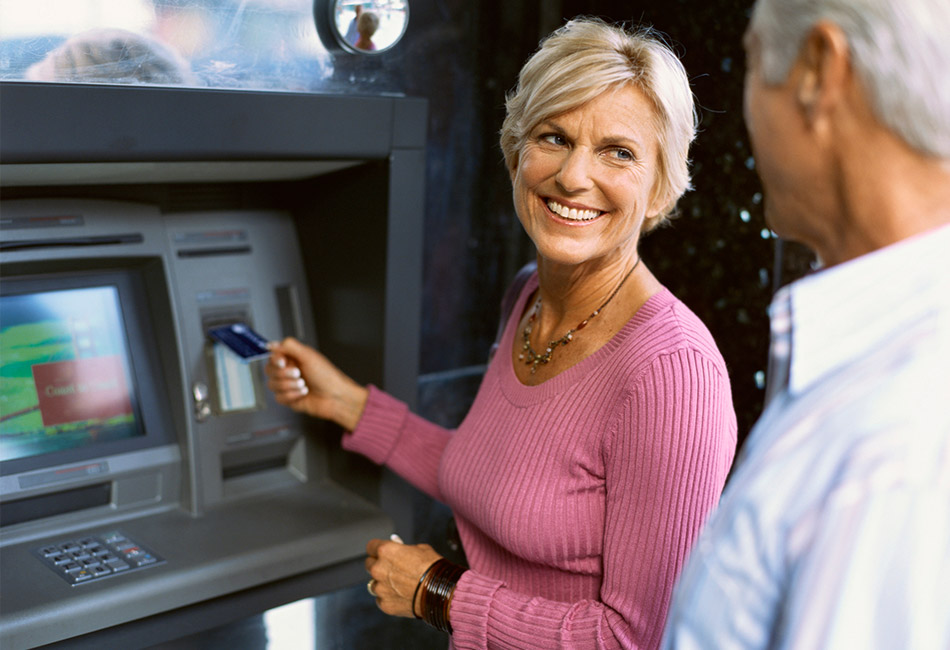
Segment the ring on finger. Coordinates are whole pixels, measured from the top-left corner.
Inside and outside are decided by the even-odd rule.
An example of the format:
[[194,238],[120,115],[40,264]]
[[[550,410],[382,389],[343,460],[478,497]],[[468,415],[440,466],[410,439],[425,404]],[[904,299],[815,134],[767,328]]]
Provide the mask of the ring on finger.
[[374,591],[374,586],[376,582],[376,580],[374,579],[370,579],[367,584],[367,590],[369,594],[374,597],[378,597]]

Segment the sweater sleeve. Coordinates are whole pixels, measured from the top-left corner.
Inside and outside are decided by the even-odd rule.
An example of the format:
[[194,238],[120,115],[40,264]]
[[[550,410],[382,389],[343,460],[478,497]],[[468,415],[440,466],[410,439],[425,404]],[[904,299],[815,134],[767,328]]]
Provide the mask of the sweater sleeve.
[[735,451],[736,426],[727,377],[722,376],[721,368],[694,350],[686,348],[658,358],[636,384],[623,407],[616,430],[611,432],[605,444],[606,502],[602,585],[599,599],[557,603],[514,591],[501,582],[468,570],[457,585],[450,611],[454,645],[459,648],[658,648],[674,583],[707,515],[717,502]]
[[370,384],[367,403],[362,416],[353,432],[345,434],[342,443],[344,449],[362,454],[374,462],[388,467],[410,483],[433,498],[444,502],[438,486],[438,471],[442,453],[451,435],[451,431],[434,424],[410,412],[407,405]]

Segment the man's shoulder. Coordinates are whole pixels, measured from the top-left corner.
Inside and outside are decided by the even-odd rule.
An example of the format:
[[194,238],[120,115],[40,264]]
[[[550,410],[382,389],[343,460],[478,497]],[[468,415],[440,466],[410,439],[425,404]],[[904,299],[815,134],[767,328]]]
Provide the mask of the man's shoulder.
[[735,477],[744,484],[740,498],[748,501],[747,506],[761,504],[762,511],[787,523],[808,516],[833,501],[836,494],[848,494],[855,498],[872,499],[877,491],[938,480],[940,456],[950,445],[950,360],[928,345],[936,339],[923,337],[914,342],[895,342],[893,348],[836,372],[798,396],[785,394],[765,412],[748,439],[749,453]]

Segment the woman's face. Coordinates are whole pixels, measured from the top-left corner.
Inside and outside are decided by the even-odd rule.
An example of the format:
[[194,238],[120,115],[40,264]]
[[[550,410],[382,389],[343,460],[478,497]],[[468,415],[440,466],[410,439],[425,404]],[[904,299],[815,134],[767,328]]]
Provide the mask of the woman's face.
[[551,262],[574,265],[632,251],[636,247],[644,217],[657,214],[663,205],[662,196],[650,201],[657,178],[658,145],[654,125],[656,121],[653,105],[639,88],[628,85],[604,93],[578,108],[542,122],[532,130],[511,173],[515,206],[521,223],[542,257]]

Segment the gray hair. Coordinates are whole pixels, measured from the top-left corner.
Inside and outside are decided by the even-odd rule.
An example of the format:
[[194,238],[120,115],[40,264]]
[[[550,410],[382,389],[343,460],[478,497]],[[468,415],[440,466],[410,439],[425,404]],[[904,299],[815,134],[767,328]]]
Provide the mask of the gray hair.
[[689,147],[696,134],[697,115],[686,72],[678,57],[654,30],[644,27],[632,31],[592,18],[578,18],[570,21],[543,40],[540,48],[523,66],[515,89],[506,98],[507,113],[501,130],[500,144],[509,170],[517,166],[520,153],[532,129],[545,120],[577,108],[608,90],[631,84],[643,91],[655,106],[658,147],[658,171],[654,197],[664,200],[662,211],[644,220],[643,233],[651,230],[669,217],[682,194],[690,188]]
[[867,92],[872,109],[878,119],[915,150],[942,159],[950,159],[950,9],[949,0],[757,0],[748,32],[759,40],[763,78],[767,83],[776,84],[785,80],[808,34],[816,23],[826,20],[838,26],[847,39],[856,73]]

